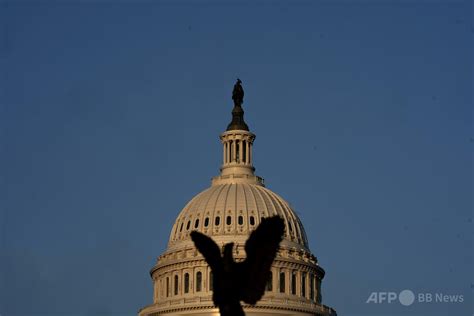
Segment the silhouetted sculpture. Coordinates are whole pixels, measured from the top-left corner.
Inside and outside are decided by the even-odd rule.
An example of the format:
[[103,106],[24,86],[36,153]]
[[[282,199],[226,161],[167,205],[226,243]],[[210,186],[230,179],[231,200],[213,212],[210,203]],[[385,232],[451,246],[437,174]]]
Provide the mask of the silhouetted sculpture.
[[237,79],[237,81],[233,89],[232,98],[234,102],[235,106],[241,106],[243,102],[244,92],[244,91],[241,84],[243,82],[239,79]]
[[284,224],[282,219],[277,216],[267,218],[263,218],[257,229],[252,232],[245,245],[245,249],[247,256],[245,260],[241,262],[235,262],[232,254],[234,243],[229,243],[224,246],[223,257],[218,245],[209,237],[196,231],[191,232],[191,237],[198,250],[200,251],[211,268],[213,273],[213,300],[215,305],[219,307],[221,316],[245,316],[240,301],[253,305],[263,296],[270,271],[271,266],[278,250],[284,231]]

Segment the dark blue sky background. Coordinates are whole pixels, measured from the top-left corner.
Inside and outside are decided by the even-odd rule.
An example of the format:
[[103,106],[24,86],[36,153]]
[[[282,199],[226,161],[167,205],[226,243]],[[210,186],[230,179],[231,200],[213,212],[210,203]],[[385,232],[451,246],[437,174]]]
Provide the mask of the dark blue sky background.
[[[473,290],[472,223],[472,53],[473,34],[471,1],[380,1],[316,2],[238,1],[221,4],[217,1],[139,2],[80,1],[0,2],[1,37],[0,89],[2,140],[0,160],[2,179],[0,225],[0,312],[1,316],[66,315],[135,315],[138,309],[152,302],[152,287],[148,271],[166,246],[172,223],[187,201],[210,184],[210,177],[217,175],[222,155],[218,137],[230,120],[232,86],[238,76],[244,81],[246,120],[257,137],[254,152],[257,174],[265,178],[267,187],[281,195],[294,207],[305,225],[311,248],[327,272],[323,285],[323,301],[343,315],[471,315]],[[464,304],[365,304],[371,291],[403,291],[465,295]]]

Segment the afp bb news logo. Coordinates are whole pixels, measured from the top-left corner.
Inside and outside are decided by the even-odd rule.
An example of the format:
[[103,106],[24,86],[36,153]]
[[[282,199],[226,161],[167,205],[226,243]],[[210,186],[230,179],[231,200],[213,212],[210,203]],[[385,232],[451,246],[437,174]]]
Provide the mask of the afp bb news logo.
[[398,292],[372,292],[369,296],[366,302],[368,304],[400,304],[404,306],[409,306],[415,303],[420,303],[424,304],[429,303],[464,303],[464,296],[461,294],[430,293],[421,292],[416,294],[412,291],[408,289]]

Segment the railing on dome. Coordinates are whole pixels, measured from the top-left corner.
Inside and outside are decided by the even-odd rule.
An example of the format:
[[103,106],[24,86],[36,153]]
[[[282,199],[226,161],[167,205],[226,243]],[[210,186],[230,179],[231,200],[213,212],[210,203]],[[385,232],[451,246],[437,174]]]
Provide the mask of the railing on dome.
[[239,174],[231,174],[227,175],[222,175],[216,176],[212,178],[212,182],[224,179],[247,179],[256,180],[256,182],[261,183],[263,186],[264,184],[264,179],[261,177],[255,175]]
[[[243,304],[244,307],[249,308],[265,309],[286,310],[296,310],[302,312],[314,312],[318,315],[331,316],[337,316],[337,312],[331,307],[313,302],[298,300],[286,297],[264,297],[254,306]],[[201,308],[210,308],[214,307],[211,294],[204,296],[200,296],[189,298],[172,299],[168,300],[144,307],[145,308],[140,309],[139,314],[146,315],[151,315],[157,312],[165,312],[181,310],[191,310],[189,309],[197,310]]]

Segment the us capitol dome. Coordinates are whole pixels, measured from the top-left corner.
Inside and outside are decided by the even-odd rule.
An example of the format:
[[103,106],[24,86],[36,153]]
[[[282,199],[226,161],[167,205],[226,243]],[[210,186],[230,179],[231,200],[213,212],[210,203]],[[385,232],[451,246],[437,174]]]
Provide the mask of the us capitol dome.
[[223,161],[219,175],[213,178],[211,186],[191,199],[185,206],[176,219],[171,231],[166,251],[160,255],[150,272],[153,283],[153,303],[139,310],[139,316],[177,315],[218,316],[220,311],[212,302],[212,272],[203,257],[196,249],[190,237],[191,231],[196,230],[210,236],[219,246],[234,241],[234,257],[237,261],[245,259],[244,245],[251,231],[255,229],[263,218],[278,215],[284,220],[285,228],[284,238],[280,245],[280,249],[273,263],[263,298],[254,306],[242,304],[246,315],[317,315],[332,316],[337,315],[335,310],[322,304],[321,284],[325,274],[317,259],[311,252],[303,225],[294,211],[282,197],[265,187],[263,178],[254,174],[252,150],[255,136],[249,129],[243,118],[244,114],[242,107],[243,91],[239,82],[235,85],[241,89],[241,99],[236,101],[234,88],[234,107],[232,111],[232,120],[220,137],[223,148]]

